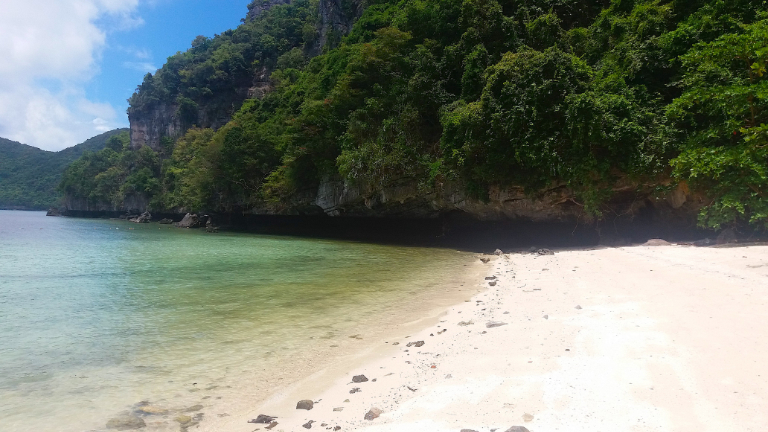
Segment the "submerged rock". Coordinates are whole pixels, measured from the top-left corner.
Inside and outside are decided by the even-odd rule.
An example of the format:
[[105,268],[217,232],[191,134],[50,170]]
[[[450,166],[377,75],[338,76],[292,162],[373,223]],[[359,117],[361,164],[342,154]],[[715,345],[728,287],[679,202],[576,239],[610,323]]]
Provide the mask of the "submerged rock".
[[146,427],[144,420],[139,417],[131,415],[126,415],[118,417],[109,420],[106,425],[107,429],[112,429],[120,431],[127,430],[131,430],[140,429]]
[[300,409],[309,410],[313,409],[314,404],[312,400],[302,400],[297,403],[296,409]]

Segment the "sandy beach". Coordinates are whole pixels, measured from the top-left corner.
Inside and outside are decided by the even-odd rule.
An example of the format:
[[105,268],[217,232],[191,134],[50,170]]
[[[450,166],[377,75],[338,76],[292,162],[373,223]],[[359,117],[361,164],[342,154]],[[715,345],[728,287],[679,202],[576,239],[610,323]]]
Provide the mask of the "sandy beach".
[[[217,425],[216,430],[241,431],[361,430],[373,432],[454,431],[502,432],[519,425],[533,432],[556,431],[765,431],[768,417],[768,246],[705,248],[670,245],[554,252],[554,256],[523,253],[488,256],[484,277],[477,277],[477,288],[486,288],[435,318],[404,325],[373,348],[343,360],[280,392],[244,415],[233,415]],[[271,423],[247,423],[261,414],[276,417]],[[311,410],[295,409],[300,399],[314,402]]]

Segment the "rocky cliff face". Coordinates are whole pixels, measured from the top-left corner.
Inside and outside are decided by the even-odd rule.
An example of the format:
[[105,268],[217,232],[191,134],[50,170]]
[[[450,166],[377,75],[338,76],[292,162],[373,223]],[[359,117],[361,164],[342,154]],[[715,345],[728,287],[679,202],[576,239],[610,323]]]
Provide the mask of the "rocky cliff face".
[[[179,114],[179,108],[176,104],[160,102],[148,110],[137,113],[129,113],[131,147],[135,150],[146,145],[157,151],[161,146],[161,138],[166,137],[175,140],[186,132],[193,125],[184,123]],[[272,70],[262,66],[254,71],[252,82],[248,86],[236,89],[228,96],[218,95],[216,102],[208,105],[199,104],[196,124],[198,127],[218,129],[229,121],[232,115],[247,98],[261,98],[273,89],[270,77]],[[341,0],[320,0],[318,8],[318,43],[307,52],[311,56],[319,55],[328,42],[335,43],[350,31],[355,20],[362,14],[364,7],[364,0],[345,1]],[[252,20],[274,6],[291,3],[291,0],[256,0],[248,6],[249,10],[246,20]]]

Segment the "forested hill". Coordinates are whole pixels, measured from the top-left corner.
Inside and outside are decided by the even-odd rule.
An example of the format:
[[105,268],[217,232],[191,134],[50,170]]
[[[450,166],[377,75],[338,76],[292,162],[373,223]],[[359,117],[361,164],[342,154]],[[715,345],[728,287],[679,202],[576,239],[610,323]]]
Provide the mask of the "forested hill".
[[[700,224],[711,227],[742,223],[768,226],[768,76],[768,5],[756,0],[387,0],[353,1],[323,0],[255,1],[241,26],[210,39],[198,37],[189,51],[175,55],[155,74],[147,75],[131,99],[132,144],[127,155],[106,154],[81,160],[70,168],[61,186],[70,198],[87,206],[120,206],[139,195],[151,209],[292,213],[429,215],[458,208],[482,217],[558,218],[565,216],[599,217],[643,210],[700,212]],[[349,29],[331,17],[333,11],[355,22]],[[154,130],[166,134],[155,142],[139,140]],[[120,165],[125,158],[144,162]]]
[[5,209],[14,208],[36,210],[46,209],[57,204],[60,200],[61,196],[57,189],[61,180],[61,176],[66,167],[79,158],[86,152],[97,152],[103,149],[108,139],[119,133],[126,133],[127,129],[118,129],[97,136],[75,146],[56,152],[51,152],[2,138],[0,138],[0,208]]

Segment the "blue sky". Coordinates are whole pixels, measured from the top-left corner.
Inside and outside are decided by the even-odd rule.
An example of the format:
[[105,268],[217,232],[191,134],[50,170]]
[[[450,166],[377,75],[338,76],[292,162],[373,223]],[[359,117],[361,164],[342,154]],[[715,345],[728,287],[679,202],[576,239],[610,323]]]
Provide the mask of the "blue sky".
[[213,36],[238,25],[246,13],[249,0],[3,0],[3,11],[0,16],[0,57],[7,60],[0,63],[0,136],[48,150],[60,150],[110,129],[127,126],[126,102],[146,73],[161,67],[167,58],[179,51],[185,51],[197,35]]

